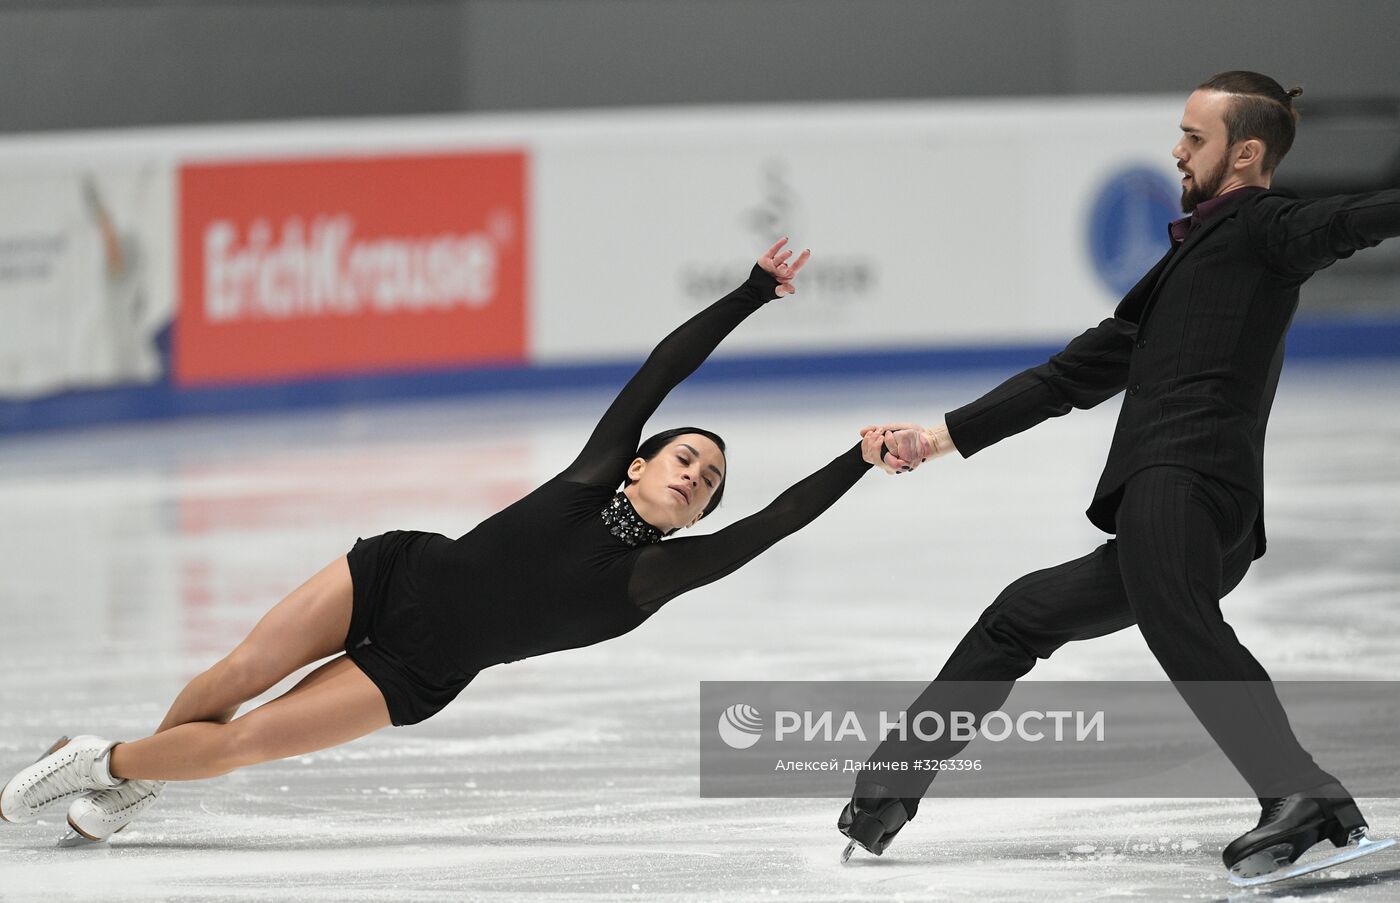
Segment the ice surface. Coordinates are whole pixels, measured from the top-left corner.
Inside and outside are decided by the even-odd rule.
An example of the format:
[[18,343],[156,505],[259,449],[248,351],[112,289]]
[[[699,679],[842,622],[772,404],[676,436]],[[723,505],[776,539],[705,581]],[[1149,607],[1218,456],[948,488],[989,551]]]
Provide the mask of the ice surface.
[[[155,809],[104,848],[57,851],[62,811],[36,825],[0,827],[0,899],[307,900],[1032,900],[1393,899],[1400,895],[1400,857],[1387,853],[1262,893],[1229,887],[1218,850],[1258,817],[1250,800],[929,800],[887,855],[836,863],[845,840],[833,829],[840,801],[699,799],[697,691],[700,680],[929,678],[983,606],[1019,574],[1082,554],[1102,540],[1082,516],[1103,461],[1117,403],[1048,423],[966,461],[941,461],[898,479],[872,473],[825,517],[724,581],[680,598],[635,633],[603,645],[488,670],[445,712],[420,726],[387,730],[337,749],[171,788]],[[459,534],[567,464],[608,399],[602,392],[580,391],[102,429],[0,440],[0,605],[5,627],[0,669],[0,768],[17,771],[60,733],[95,732],[128,739],[149,732],[184,681],[227,651],[271,604],[360,537],[403,526]],[[1276,678],[1390,679],[1400,661],[1400,365],[1305,365],[1287,370],[1269,434],[1267,506],[1272,549],[1225,604],[1231,623]],[[932,420],[996,382],[997,373],[780,384],[709,384],[677,393],[653,424],[694,423],[721,431],[731,443],[729,494],[707,530],[741,517],[854,441],[856,427],[889,418]],[[1160,671],[1134,630],[1064,649],[1034,672],[1038,679],[1160,679]],[[1400,803],[1365,801],[1375,837],[1400,832]]]

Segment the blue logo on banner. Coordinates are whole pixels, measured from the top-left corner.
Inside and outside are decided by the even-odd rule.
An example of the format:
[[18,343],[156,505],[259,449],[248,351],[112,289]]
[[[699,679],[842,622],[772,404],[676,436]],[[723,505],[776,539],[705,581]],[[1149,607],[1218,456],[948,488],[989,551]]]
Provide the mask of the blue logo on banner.
[[1134,167],[1116,173],[1108,179],[1093,202],[1089,215],[1088,230],[1089,251],[1096,271],[1105,284],[1118,296],[1126,294],[1169,248],[1168,223],[1181,216],[1178,186],[1158,168]]

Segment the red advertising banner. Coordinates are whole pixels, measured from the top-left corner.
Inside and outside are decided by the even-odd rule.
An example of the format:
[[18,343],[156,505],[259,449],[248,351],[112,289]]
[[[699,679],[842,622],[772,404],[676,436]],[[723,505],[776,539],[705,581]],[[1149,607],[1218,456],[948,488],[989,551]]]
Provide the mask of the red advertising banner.
[[182,386],[398,371],[524,359],[527,237],[526,156],[521,151],[441,155],[265,161],[183,166],[180,175],[180,302],[174,337],[174,379]]

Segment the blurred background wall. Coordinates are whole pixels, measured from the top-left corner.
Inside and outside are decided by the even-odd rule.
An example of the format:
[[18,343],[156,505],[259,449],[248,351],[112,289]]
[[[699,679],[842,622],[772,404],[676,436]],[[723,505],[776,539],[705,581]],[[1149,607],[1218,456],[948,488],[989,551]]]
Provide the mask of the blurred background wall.
[[[804,280],[802,316],[746,327],[704,373],[783,377],[867,370],[872,353],[888,368],[1025,365],[1100,318],[1165,248],[1164,222],[1179,214],[1171,149],[1182,102],[1194,84],[1225,68],[1253,68],[1305,87],[1301,132],[1275,183],[1304,197],[1400,186],[1400,3],[1371,0],[1236,2],[1117,0],[434,0],[283,2],[0,0],[0,432],[107,420],[622,379],[661,334],[736,283],[759,249],[784,232],[818,250]],[[1389,242],[1319,274],[1306,287],[1290,354],[1400,355],[1400,242]]]
[[0,132],[312,117],[557,109],[635,105],[1182,92],[1217,70],[1252,67],[1306,87],[1309,97],[1400,97],[1400,64],[1393,41],[1400,32],[1400,5],[1389,0],[1178,0],[771,0],[241,0],[0,0]]

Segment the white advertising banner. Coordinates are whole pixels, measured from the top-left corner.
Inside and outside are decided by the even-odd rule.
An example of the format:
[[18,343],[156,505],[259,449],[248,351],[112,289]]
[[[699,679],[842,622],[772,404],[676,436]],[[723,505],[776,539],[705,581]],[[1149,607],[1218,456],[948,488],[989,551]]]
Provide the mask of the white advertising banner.
[[[447,117],[155,130],[90,135],[13,137],[0,141],[0,405],[45,397],[72,389],[156,384],[176,394],[194,384],[179,366],[219,359],[244,369],[219,369],[219,377],[268,384],[319,374],[358,374],[392,350],[394,372],[411,375],[463,359],[429,355],[383,330],[369,330],[363,350],[338,333],[310,331],[279,346],[266,338],[213,341],[195,350],[191,259],[179,260],[179,217],[241,204],[250,225],[283,221],[268,211],[298,190],[329,198],[300,176],[277,190],[234,181],[200,195],[210,174],[354,172],[344,191],[393,213],[395,234],[430,239],[444,231],[438,214],[472,208],[508,184],[519,210],[519,291],[509,344],[472,360],[547,366],[637,359],[684,319],[742,282],[756,256],[780,235],[814,251],[796,296],[771,306],[726,341],[720,355],[803,355],[896,349],[916,351],[1062,342],[1103,318],[1166,247],[1165,223],[1176,214],[1178,190],[1170,151],[1177,138],[1182,98],[907,103],[641,110],[543,115]],[[509,180],[472,168],[474,182],[448,183],[418,170],[436,160],[518,160]],[[294,358],[333,354],[333,365],[289,369]],[[404,183],[386,175],[398,159],[411,169]],[[177,315],[173,380],[167,331]]]
[[169,264],[173,240],[169,168],[155,164],[112,167],[10,165],[0,169],[0,353],[0,399],[24,399],[67,389],[154,382],[163,375],[163,362],[156,345],[158,333],[169,326],[174,311]]
[[535,278],[531,328],[533,359],[540,364],[637,356],[690,314],[740,283],[756,255],[782,234],[814,252],[795,297],[763,312],[726,341],[723,353],[798,353],[887,348],[915,349],[1061,341],[1098,322],[1166,248],[1165,222],[1176,214],[1173,147],[1181,102],[1155,99],[1148,102],[926,104],[847,108],[600,115],[587,128],[543,134],[535,143]]

